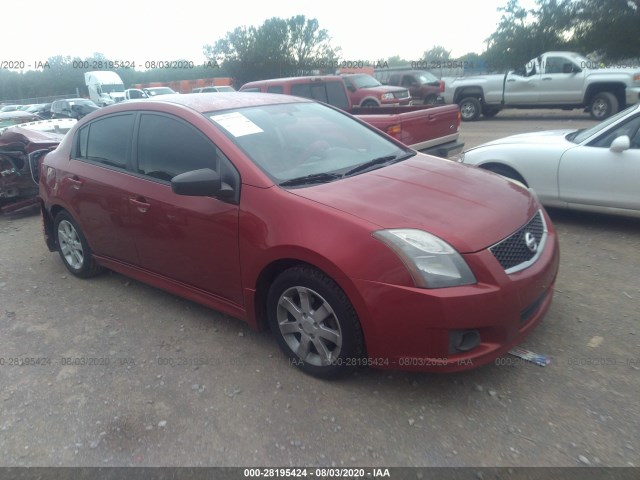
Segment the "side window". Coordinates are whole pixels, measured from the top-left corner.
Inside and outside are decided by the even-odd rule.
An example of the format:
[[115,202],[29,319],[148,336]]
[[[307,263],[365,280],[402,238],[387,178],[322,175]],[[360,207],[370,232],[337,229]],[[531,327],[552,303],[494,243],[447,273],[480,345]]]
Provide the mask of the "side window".
[[630,149],[640,149],[640,116],[637,116],[632,119],[619,126],[609,133],[593,142],[590,146],[604,148],[609,148],[614,139],[624,135],[628,136],[630,139]]
[[328,103],[338,108],[345,110],[349,110],[349,100],[345,92],[343,84],[339,82],[328,82],[326,85],[326,90],[328,98]]
[[283,94],[283,87],[278,85],[274,86],[269,86],[267,89],[267,93]]
[[398,74],[393,74],[389,77],[388,84],[391,85],[399,85],[400,79],[400,75]]
[[568,59],[561,57],[547,57],[545,61],[544,73],[547,74],[568,73],[572,72],[573,65]]
[[205,168],[217,170],[216,155],[216,147],[200,132],[193,127],[184,122],[168,116],[146,113],[141,116],[138,135],[137,168],[139,173],[169,182],[174,176],[189,171]]
[[311,93],[311,89],[309,84],[297,84],[291,86],[291,95],[298,96],[306,98],[312,98]]
[[134,114],[116,115],[94,121],[80,130],[77,135],[77,140],[74,157],[93,161],[118,168],[126,168],[129,158],[134,118]]
[[402,79],[402,85],[403,87],[407,87],[411,86],[412,80],[414,80],[412,76],[408,75],[404,75]]

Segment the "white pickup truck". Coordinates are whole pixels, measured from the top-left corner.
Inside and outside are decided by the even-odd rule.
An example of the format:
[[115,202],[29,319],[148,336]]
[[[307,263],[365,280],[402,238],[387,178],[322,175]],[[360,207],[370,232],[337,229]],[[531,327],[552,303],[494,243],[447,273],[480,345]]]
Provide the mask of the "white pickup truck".
[[502,74],[452,78],[445,81],[446,86],[443,96],[445,103],[455,103],[459,105],[462,120],[469,121],[477,120],[482,113],[485,117],[493,117],[501,110],[507,108],[552,108],[567,109],[584,108],[594,119],[601,120],[610,116],[627,106],[640,102],[640,65],[621,65],[610,68],[603,68],[597,63],[573,52],[547,52],[529,61],[524,67]]

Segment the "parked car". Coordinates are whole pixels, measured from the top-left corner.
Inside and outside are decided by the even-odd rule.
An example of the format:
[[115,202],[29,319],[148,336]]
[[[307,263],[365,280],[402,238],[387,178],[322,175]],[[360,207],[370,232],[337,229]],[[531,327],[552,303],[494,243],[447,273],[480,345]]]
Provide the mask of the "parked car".
[[234,92],[236,91],[233,87],[229,86],[209,86],[205,87],[200,87],[192,89],[192,93],[208,93],[229,92]]
[[383,85],[371,75],[363,74],[343,74],[341,76],[347,88],[352,106],[369,107],[410,105],[411,99],[408,89],[404,88]]
[[40,119],[36,114],[31,113],[20,110],[11,110],[13,111],[0,112],[0,128],[12,126],[23,123],[28,122],[34,121]]
[[388,369],[456,371],[489,363],[521,341],[541,321],[551,302],[559,258],[556,232],[543,208],[528,190],[499,176],[416,152],[337,109],[308,100],[282,95],[223,93],[212,95],[191,94],[112,105],[78,122],[55,151],[46,156],[40,168],[40,193],[46,244],[59,252],[65,267],[77,277],[92,277],[105,267],[243,319],[254,329],[269,326],[290,363],[315,376],[330,377],[359,364]]
[[20,107],[23,105],[5,105],[0,108],[0,113],[12,112],[13,111],[20,110]]
[[438,79],[433,73],[423,70],[402,70],[394,71],[394,69],[389,69],[375,74],[385,80],[382,82],[388,85],[400,86],[408,89],[413,102],[416,104],[420,103],[427,104],[434,104],[443,103],[442,93],[445,88],[444,82]]
[[[64,135],[51,132],[37,131],[21,126],[14,126],[6,129],[0,129],[0,205],[3,213],[13,210],[15,206],[19,207],[26,202],[30,205],[37,204],[35,198],[38,193],[38,184],[35,180],[32,169],[33,165],[30,161],[30,155],[36,155],[36,160],[43,154],[56,147]],[[37,161],[34,166],[37,168]]]
[[422,152],[443,157],[449,157],[461,152],[464,144],[458,141],[460,120],[460,113],[458,107],[450,105],[435,106],[353,107],[344,82],[340,76],[326,76],[317,77],[296,77],[272,79],[250,82],[242,86],[240,91],[274,93],[298,96],[324,102],[353,114],[360,119],[399,140],[410,147]]
[[540,132],[516,135],[497,140],[469,150],[459,158],[464,164],[475,165],[516,180],[534,189],[542,203],[549,206],[636,216],[640,216],[640,105],[635,105],[589,129],[579,130],[572,129]]
[[494,116],[503,108],[551,108],[568,109],[583,108],[590,113],[592,118],[602,120],[618,112],[620,108],[635,104],[640,102],[640,67],[600,68],[597,63],[575,52],[546,52],[529,61],[526,65],[504,74],[485,75],[457,78],[447,82],[443,95],[446,103],[454,103],[459,104],[463,120],[473,121],[478,119],[481,114],[488,118]]
[[89,99],[79,98],[67,99],[55,100],[51,105],[51,118],[72,118],[79,119],[100,108],[99,106]]
[[150,87],[148,88],[142,88],[142,91],[147,94],[148,97],[150,98],[155,96],[171,94],[175,94],[178,92],[175,92],[172,88],[168,87]]

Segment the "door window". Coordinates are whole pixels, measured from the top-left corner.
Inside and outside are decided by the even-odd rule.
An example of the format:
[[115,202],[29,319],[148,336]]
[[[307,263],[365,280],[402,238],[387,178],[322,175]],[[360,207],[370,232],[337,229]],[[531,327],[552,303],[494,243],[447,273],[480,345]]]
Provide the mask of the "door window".
[[121,114],[107,117],[93,122],[78,131],[76,140],[74,158],[84,159],[103,164],[108,166],[125,169],[127,166],[130,154],[131,136],[133,128],[134,114]]

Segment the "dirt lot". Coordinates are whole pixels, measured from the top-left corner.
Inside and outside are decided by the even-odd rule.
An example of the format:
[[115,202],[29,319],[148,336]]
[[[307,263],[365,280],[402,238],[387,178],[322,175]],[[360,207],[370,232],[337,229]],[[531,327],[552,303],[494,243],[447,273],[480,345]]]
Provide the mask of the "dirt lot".
[[[475,371],[452,375],[420,374],[363,370],[343,381],[325,382],[306,376],[289,365],[267,333],[253,333],[241,322],[113,273],[84,282],[68,274],[57,255],[46,251],[36,214],[0,217],[0,460],[2,466],[256,465],[289,466],[579,466],[640,466],[640,254],[640,220],[554,211],[550,212],[561,238],[561,266],[554,302],[545,320],[522,346],[552,356],[552,363],[544,368],[508,356]],[[502,112],[493,120],[463,124],[462,136],[468,147],[512,133],[557,128],[580,128],[594,124],[584,112]]]

